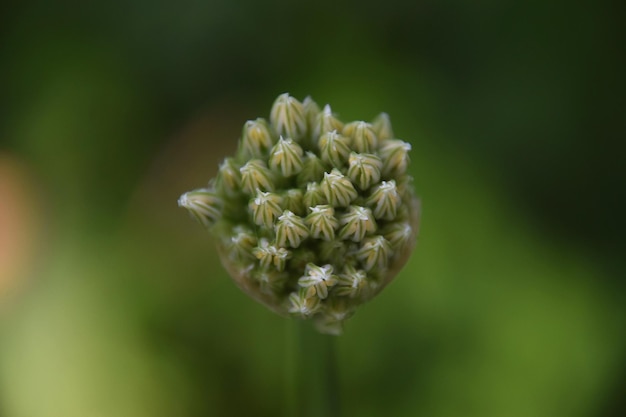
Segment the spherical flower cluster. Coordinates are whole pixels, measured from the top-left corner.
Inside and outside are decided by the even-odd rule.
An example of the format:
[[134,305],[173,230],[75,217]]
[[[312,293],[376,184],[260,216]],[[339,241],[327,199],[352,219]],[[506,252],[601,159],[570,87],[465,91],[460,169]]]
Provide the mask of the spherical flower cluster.
[[194,218],[213,232],[223,264],[240,288],[253,298],[280,314],[313,320],[321,333],[340,334],[345,320],[353,314],[357,306],[371,299],[389,283],[405,263],[414,245],[419,221],[419,206],[408,173],[410,144],[394,137],[388,116],[383,113],[371,122],[357,121],[343,124],[327,104],[322,111],[310,97],[301,102],[283,93],[274,101],[268,122],[261,118],[245,123],[236,156],[223,160],[216,178],[210,181],[208,187],[187,192],[180,197],[179,205],[188,209]]

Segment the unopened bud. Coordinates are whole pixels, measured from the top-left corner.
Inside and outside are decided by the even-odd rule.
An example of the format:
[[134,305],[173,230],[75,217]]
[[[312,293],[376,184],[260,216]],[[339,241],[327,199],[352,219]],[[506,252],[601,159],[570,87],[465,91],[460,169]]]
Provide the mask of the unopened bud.
[[178,205],[189,210],[190,213],[198,222],[206,227],[212,227],[222,216],[223,200],[216,194],[215,190],[209,189],[198,189],[183,194],[178,201]]
[[366,190],[371,186],[379,181],[381,176],[382,162],[378,156],[371,154],[360,154],[352,152],[349,159],[349,164],[348,175],[354,184],[355,184],[362,190]]
[[279,135],[291,138],[297,141],[301,140],[304,136],[306,132],[306,118],[303,105],[296,99],[286,93],[279,96],[274,103],[270,115],[270,120]]
[[384,178],[387,178],[400,176],[406,173],[408,165],[410,161],[408,153],[411,149],[411,145],[409,143],[396,139],[392,139],[384,142],[379,150],[379,154],[383,162],[383,168],[382,173]]
[[350,153],[349,139],[341,135],[335,130],[327,132],[322,135],[319,140],[319,144],[320,154],[322,161],[335,167],[340,167],[345,164],[348,160]]
[[334,208],[328,205],[320,205],[310,208],[311,212],[305,219],[305,223],[309,226],[312,238],[321,239],[329,241],[335,238],[335,230],[339,224],[338,220],[334,216],[335,213]]
[[253,255],[257,258],[262,269],[266,270],[273,267],[278,271],[282,271],[285,269],[286,263],[291,257],[291,252],[284,248],[270,244],[268,240],[263,237],[259,242],[258,246],[252,250]]
[[361,121],[356,121],[346,125],[343,130],[343,134],[351,138],[353,149],[360,153],[370,153],[375,151],[378,147],[378,138],[371,124]]
[[396,186],[395,180],[389,181],[382,181],[381,184],[374,187],[370,196],[367,200],[367,205],[372,208],[374,215],[377,219],[392,220],[397,217],[397,210],[401,203],[401,198]]
[[316,296],[323,300],[328,297],[328,290],[337,283],[337,277],[333,273],[333,267],[330,265],[325,265],[321,267],[311,263],[305,267],[305,275],[298,280],[298,285],[307,289],[306,296],[310,297]]
[[393,139],[394,135],[390,119],[387,113],[381,113],[376,117],[372,123],[373,128],[378,137],[379,141],[384,141],[389,139]]
[[269,160],[269,165],[270,169],[281,172],[284,177],[290,177],[301,171],[303,167],[303,163],[302,159],[303,151],[301,147],[291,139],[280,137],[279,142],[271,149]]
[[299,216],[302,216],[306,214],[306,209],[304,205],[304,200],[303,198],[304,194],[302,190],[297,188],[292,188],[282,193],[282,206],[283,210],[288,210]]
[[369,271],[375,268],[382,270],[386,269],[392,252],[391,244],[382,236],[376,236],[374,237],[369,237],[364,239],[360,249],[357,253],[357,257],[362,263],[365,270]]
[[281,204],[282,200],[280,196],[276,194],[268,192],[264,192],[257,189],[256,197],[250,201],[249,206],[252,214],[252,218],[255,224],[268,228],[272,228],[275,220],[282,212]]
[[259,119],[247,121],[244,125],[240,148],[244,158],[246,159],[255,158],[261,158],[267,155],[267,153],[273,144],[273,141],[267,121],[261,118],[257,118]]
[[340,218],[340,223],[342,227],[339,232],[339,238],[346,240],[351,240],[355,242],[361,241],[368,234],[375,233],[377,226],[372,213],[369,208],[351,205],[348,209]]
[[313,128],[313,136],[318,138],[322,136],[326,133],[331,132],[335,130],[340,132],[344,129],[344,124],[337,118],[333,114],[330,106],[326,105],[321,113],[320,111],[316,118]]
[[315,206],[324,205],[328,203],[328,201],[320,185],[314,182],[307,184],[306,192],[303,197],[303,202],[306,209],[310,211],[310,208]]
[[297,182],[300,187],[305,187],[308,183],[315,182],[320,182],[323,178],[324,173],[326,172],[326,168],[324,164],[318,156],[311,152],[306,152],[303,161],[303,167],[297,177]]
[[309,235],[309,231],[302,218],[287,210],[286,209],[280,217],[279,217],[275,227],[276,239],[278,245],[282,247],[290,246],[290,247],[295,248],[299,247],[302,241]]
[[334,291],[337,295],[355,298],[360,297],[363,293],[367,291],[368,287],[367,273],[365,271],[357,269],[353,266],[348,264],[344,266],[343,272],[338,277],[337,285]]
[[331,205],[338,207],[347,207],[358,195],[358,194],[350,180],[343,175],[339,170],[333,169],[331,173],[325,173],[324,178],[320,186],[326,198]]
[[253,159],[248,162],[242,167],[239,169],[242,176],[242,189],[251,195],[255,193],[257,189],[264,191],[274,191],[274,183],[273,176],[271,172],[263,161],[258,159]]

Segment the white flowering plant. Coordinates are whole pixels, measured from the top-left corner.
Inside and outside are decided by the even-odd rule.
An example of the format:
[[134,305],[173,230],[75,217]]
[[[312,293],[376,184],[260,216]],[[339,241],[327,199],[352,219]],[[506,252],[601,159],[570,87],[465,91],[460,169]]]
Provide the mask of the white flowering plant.
[[341,334],[344,321],[353,315],[359,305],[373,298],[396,276],[407,260],[415,244],[419,225],[420,205],[412,186],[412,178],[408,173],[410,144],[394,137],[389,117],[383,112],[371,122],[357,121],[343,124],[326,104],[323,110],[308,96],[302,103],[288,94],[282,94],[274,101],[268,121],[261,118],[245,122],[235,157],[228,157],[220,164],[218,174],[206,187],[183,193],[178,204],[188,209],[192,216],[213,233],[223,265],[240,288],[253,298],[279,314],[314,320],[317,329],[322,333]]

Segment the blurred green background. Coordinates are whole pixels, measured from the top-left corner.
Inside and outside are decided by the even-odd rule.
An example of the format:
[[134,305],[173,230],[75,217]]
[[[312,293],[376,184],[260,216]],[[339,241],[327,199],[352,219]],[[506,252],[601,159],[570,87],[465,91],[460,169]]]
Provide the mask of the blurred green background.
[[626,415],[626,303],[624,277],[626,99],[622,2],[614,1],[545,2],[541,1],[329,1],[303,2],[238,0],[126,1],[93,2],[28,0],[3,2],[0,8],[0,417],[278,416],[284,412],[285,321],[240,294],[221,268],[209,236],[175,205],[180,193],[203,185],[214,175],[219,161],[233,151],[244,120],[268,115],[273,98],[286,90],[300,99],[309,94],[321,104],[330,103],[343,120],[370,119],[383,110],[390,114],[397,136],[412,143],[412,173],[424,206],[419,246],[402,274],[381,296],[359,310],[338,342],[342,406],[345,416],[609,417]]

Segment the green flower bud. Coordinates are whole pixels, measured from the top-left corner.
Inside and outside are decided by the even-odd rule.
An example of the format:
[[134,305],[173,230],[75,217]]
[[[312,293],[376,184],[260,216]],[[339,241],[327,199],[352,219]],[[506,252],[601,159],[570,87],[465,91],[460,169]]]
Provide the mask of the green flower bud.
[[274,103],[270,115],[270,120],[274,128],[278,134],[299,141],[305,136],[307,127],[304,106],[297,100],[286,93],[279,96]]
[[324,205],[328,203],[324,193],[320,185],[316,183],[312,182],[307,185],[306,191],[303,197],[303,202],[306,209],[308,210],[312,207],[320,205]]
[[361,190],[365,190],[379,181],[381,176],[382,162],[378,156],[371,154],[360,154],[352,152],[349,158],[349,168],[347,174],[354,184],[358,186]]
[[222,216],[223,199],[219,197],[213,189],[198,189],[183,194],[178,201],[178,205],[189,210],[190,214],[201,224],[206,227],[212,227]]
[[383,168],[382,173],[384,178],[397,177],[401,176],[406,173],[408,165],[410,161],[408,153],[411,149],[411,145],[409,143],[395,139],[384,141],[379,149],[379,154],[383,162]]
[[265,270],[269,269],[273,266],[278,271],[284,271],[287,262],[291,257],[291,252],[282,247],[277,247],[269,243],[268,239],[263,238],[259,241],[259,245],[252,250],[253,255],[257,258],[262,269]]
[[396,186],[399,194],[402,196],[409,196],[413,191],[413,177],[409,175],[403,175],[398,178],[396,182]]
[[313,127],[317,118],[318,114],[320,113],[320,109],[317,103],[308,95],[302,102],[307,123],[307,127],[309,132],[313,132]]
[[307,298],[315,296],[321,299],[324,299],[328,297],[328,290],[337,283],[337,277],[333,273],[333,267],[330,265],[325,265],[321,267],[311,263],[305,267],[305,275],[298,280],[298,285],[303,288],[307,288],[306,296]]
[[349,139],[337,133],[334,129],[333,131],[325,133],[319,138],[319,148],[322,161],[323,161],[335,167],[340,167],[346,163],[350,154]]
[[288,312],[292,314],[306,319],[318,312],[321,306],[320,298],[316,297],[307,297],[307,289],[303,288],[301,290],[291,293],[288,298],[289,303]]
[[337,285],[334,290],[334,293],[339,296],[347,296],[352,298],[356,298],[360,297],[369,291],[369,282],[367,278],[367,274],[364,270],[357,269],[353,266],[348,264],[344,266],[343,272],[338,277]]
[[344,135],[352,138],[352,145],[355,150],[360,153],[370,153],[374,151],[378,148],[378,138],[371,124],[361,121],[357,121],[345,125],[343,132]]
[[257,240],[249,228],[241,226],[237,226],[233,228],[231,236],[225,243],[228,248],[229,256],[232,261],[241,262],[245,263],[247,265],[250,261],[254,259],[253,249],[257,244]]
[[370,196],[366,202],[369,207],[372,207],[374,215],[376,219],[393,220],[397,215],[397,210],[401,203],[401,198],[396,187],[395,180],[389,181],[382,181],[381,184],[374,187]]
[[382,270],[386,269],[392,253],[392,249],[390,243],[382,236],[376,236],[370,237],[364,239],[361,247],[356,254],[357,257],[361,262],[364,268],[368,271],[375,269]]
[[329,173],[325,173],[324,178],[320,186],[326,198],[330,204],[336,207],[347,207],[353,200],[357,198],[358,194],[350,180],[343,175],[339,170],[334,169]]
[[240,168],[242,188],[245,192],[251,195],[255,193],[257,189],[265,191],[274,191],[274,180],[271,172],[263,161],[258,159],[254,159],[247,162],[244,166]]
[[220,164],[216,180],[216,188],[221,192],[230,197],[234,197],[240,194],[241,190],[241,178],[240,167],[233,158],[227,158]]
[[299,272],[298,276],[302,275],[305,268],[307,264],[318,261],[318,255],[313,251],[304,247],[301,247],[292,251],[293,255],[289,265],[291,269]]
[[275,220],[283,211],[281,207],[282,203],[282,199],[279,195],[268,192],[263,192],[258,189],[255,199],[250,200],[249,207],[251,211],[253,222],[257,225],[272,228]]
[[394,138],[394,136],[391,124],[389,117],[386,113],[380,113],[374,120],[372,124],[374,131],[378,137],[379,141],[383,141]]
[[316,102],[308,95],[302,102],[305,114],[307,129],[306,147],[311,148],[313,144],[317,142],[318,137],[313,135],[314,127],[317,117],[320,112],[320,109]]
[[321,239],[329,241],[335,238],[335,230],[339,224],[338,220],[334,216],[334,208],[328,205],[319,205],[310,208],[311,212],[305,219],[305,223],[309,226],[312,238]]
[[271,295],[278,293],[283,292],[289,277],[287,273],[274,270],[261,270],[254,273],[254,278],[258,283],[261,291],[266,294]]
[[272,146],[274,142],[271,135],[269,126],[266,120],[259,118],[259,119],[247,121],[244,125],[240,147],[243,159],[260,158],[264,157]]
[[306,152],[303,161],[303,168],[297,176],[297,182],[300,187],[305,187],[308,183],[321,181],[326,170],[325,166],[318,156],[311,152]]
[[299,247],[303,240],[308,237],[309,231],[302,218],[287,210],[279,217],[275,227],[276,239],[278,245],[282,247],[289,246],[293,248]]
[[283,200],[282,206],[283,210],[288,210],[299,216],[302,216],[306,214],[306,210],[304,204],[304,200],[303,198],[304,194],[302,190],[297,188],[293,188],[286,191],[281,195]]
[[394,222],[382,228],[381,233],[390,244],[393,250],[397,252],[404,248],[410,241],[413,233],[413,230],[411,226],[408,222]]
[[411,177],[407,174],[410,144],[394,138],[388,115],[382,113],[370,124],[360,121],[343,124],[326,105],[322,111],[310,97],[302,103],[284,93],[276,99],[270,113],[269,122],[261,119],[246,122],[235,158],[225,158],[215,180],[211,180],[208,187],[183,194],[178,202],[214,234],[222,264],[242,291],[279,314],[313,320],[318,330],[330,334],[340,334],[346,319],[350,317],[358,306],[378,294],[398,273],[406,261],[414,245],[419,227],[420,205],[414,193]]
[[410,223],[412,214],[407,207],[407,205],[410,205],[410,200],[404,199],[397,212],[397,216],[394,220],[395,223]]
[[291,139],[285,139],[281,136],[277,144],[273,148],[270,153],[269,162],[269,167],[274,171],[280,171],[284,177],[289,177],[294,175],[301,171],[303,167],[303,163],[302,159],[303,151],[301,147]]
[[[319,244],[319,249],[317,253],[320,263],[328,263],[334,265],[341,265],[350,261],[348,258],[348,253],[356,251],[349,245],[347,245],[345,241],[336,239],[328,241],[321,241]],[[311,260],[315,261],[316,259]]]
[[340,230],[338,235],[342,239],[347,240],[351,240],[355,242],[360,242],[368,234],[375,233],[377,226],[372,213],[369,208],[351,205],[348,209],[347,212],[340,216],[339,223],[343,226]]
[[336,131],[341,132],[344,127],[343,123],[333,115],[330,105],[326,105],[323,111],[317,114],[313,129],[313,137],[318,138],[329,132]]

